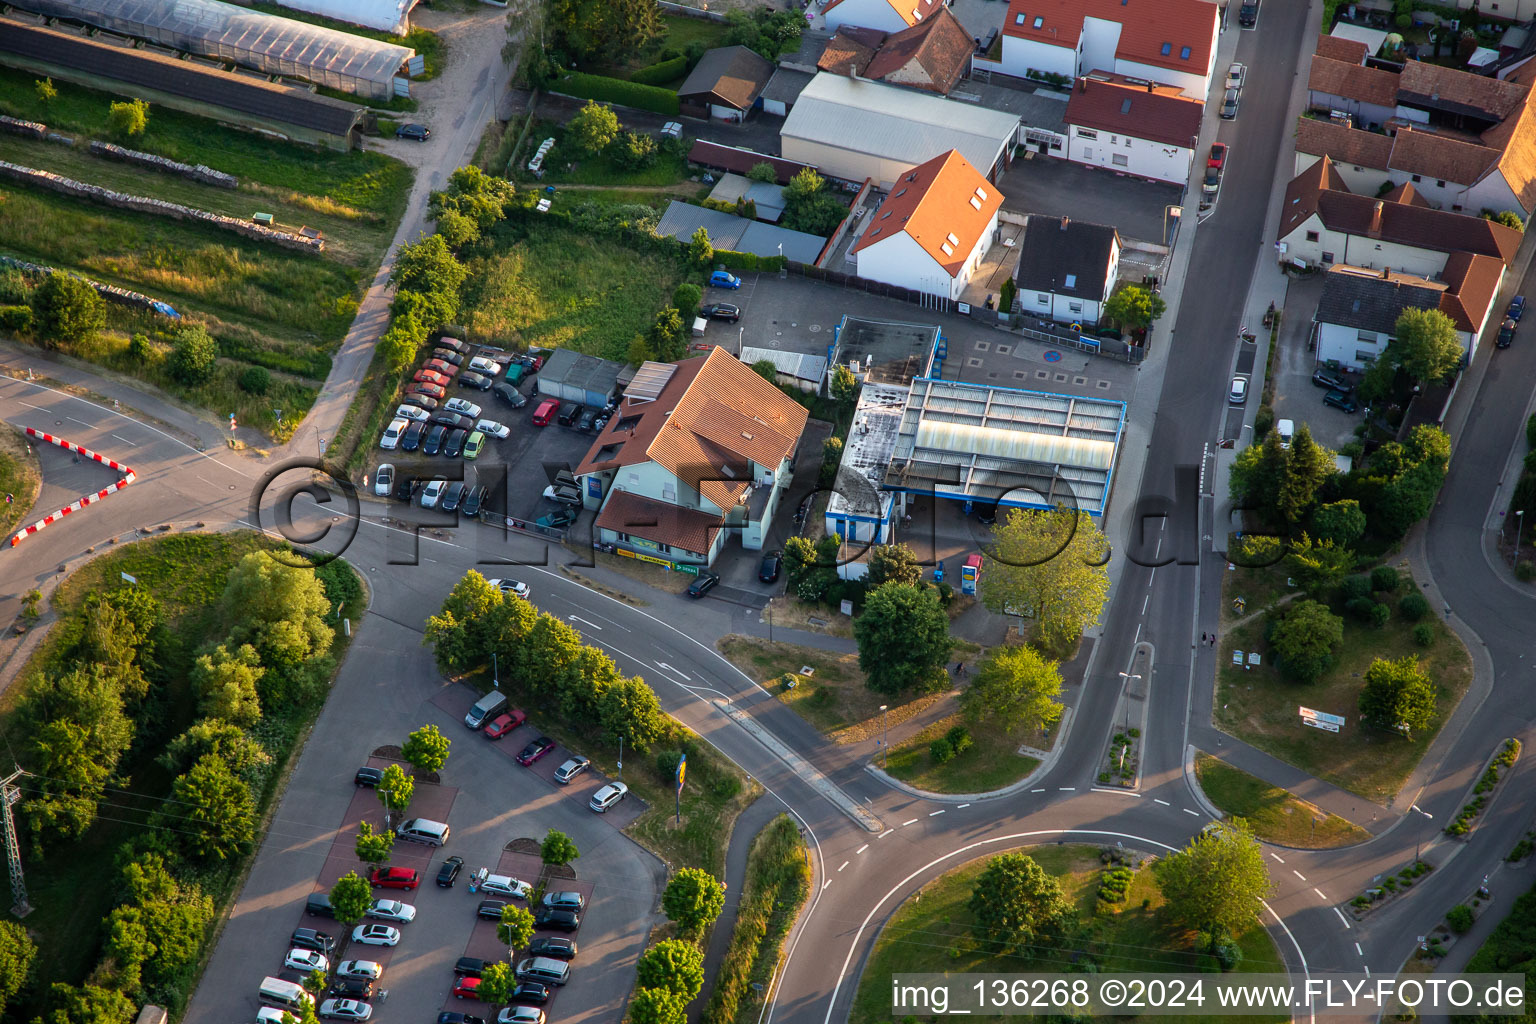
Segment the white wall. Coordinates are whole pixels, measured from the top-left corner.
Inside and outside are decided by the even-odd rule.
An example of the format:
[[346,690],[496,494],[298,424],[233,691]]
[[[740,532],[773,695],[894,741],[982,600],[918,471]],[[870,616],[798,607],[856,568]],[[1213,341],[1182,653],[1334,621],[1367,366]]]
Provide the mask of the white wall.
[[832,31],[845,24],[893,33],[909,26],[885,0],[844,0],[826,14],[825,19],[827,30]]
[[1071,161],[1110,169],[1124,173],[1180,184],[1188,182],[1194,150],[1102,131],[1070,125],[1066,156]]
[[1077,74],[1083,74],[1095,70],[1116,71],[1116,55],[1123,27],[1120,23],[1089,17],[1083,19],[1083,25],[1078,45]]
[[[1382,184],[1390,180],[1390,172],[1385,169],[1359,166],[1333,161],[1333,166],[1343,182],[1352,193],[1374,197]],[[1320,155],[1306,154],[1298,151],[1295,156],[1295,176],[1300,174],[1321,159]]]
[[890,235],[858,251],[856,255],[857,275],[863,278],[952,298],[955,297],[954,280],[911,236],[903,232]]
[[1022,78],[1027,77],[1030,70],[1061,75],[1070,79],[1077,76],[1077,53],[1070,48],[1012,36],[1004,35],[1001,59],[1001,68],[1003,73]]
[[[1113,72],[1178,87],[1181,91],[1204,101],[1208,96],[1215,68],[1219,27],[1213,18],[1208,61],[1204,69],[1185,71],[1120,59],[1116,55],[1123,29],[1120,23],[1090,17],[1084,19],[1083,30],[1076,50],[1063,45],[1004,35],[1000,71],[1018,77],[1027,77],[1030,70],[1076,77],[1095,71]],[[1031,15],[1025,13],[1026,25]]]
[[1365,102],[1353,97],[1331,94],[1318,90],[1309,90],[1309,104],[1314,107],[1322,107],[1355,115],[1359,122],[1359,130],[1363,130],[1366,124],[1383,124],[1389,119],[1396,116],[1397,110],[1396,106],[1386,106]]
[[[1369,269],[1391,269],[1429,278],[1437,278],[1443,269],[1447,258],[1446,253],[1326,230],[1318,217],[1313,216],[1293,230],[1283,241],[1287,243],[1286,259],[1298,258],[1314,266],[1325,266],[1342,263]],[[1325,262],[1322,257],[1323,252],[1331,253],[1333,260]],[[1316,240],[1307,240],[1309,230],[1317,235]]]
[[1317,357],[1319,361],[1335,360],[1343,367],[1353,370],[1359,370],[1367,366],[1366,352],[1378,357],[1391,339],[1389,335],[1377,332],[1370,336],[1376,340],[1364,340],[1355,328],[1319,322],[1317,334]]
[[851,181],[862,181],[867,178],[873,179],[884,189],[890,189],[897,179],[928,157],[908,161],[887,159],[806,140],[782,133],[780,139],[781,156],[785,159],[806,163],[818,167],[823,174]]
[[1196,73],[1170,69],[1165,67],[1126,60],[1118,60],[1113,71],[1126,76],[1146,79],[1165,85],[1175,86],[1187,95],[1204,100],[1208,98],[1211,79],[1209,67]]
[[742,113],[733,107],[714,104],[710,104],[710,115],[712,119],[734,122],[739,122],[742,117]]

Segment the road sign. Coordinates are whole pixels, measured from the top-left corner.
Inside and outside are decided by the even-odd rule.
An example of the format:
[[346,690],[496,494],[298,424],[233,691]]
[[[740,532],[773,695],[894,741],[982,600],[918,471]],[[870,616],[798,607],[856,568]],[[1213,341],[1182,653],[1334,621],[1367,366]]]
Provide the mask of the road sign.
[[131,584],[137,584],[137,578],[124,572],[120,572],[120,575],[123,580]]

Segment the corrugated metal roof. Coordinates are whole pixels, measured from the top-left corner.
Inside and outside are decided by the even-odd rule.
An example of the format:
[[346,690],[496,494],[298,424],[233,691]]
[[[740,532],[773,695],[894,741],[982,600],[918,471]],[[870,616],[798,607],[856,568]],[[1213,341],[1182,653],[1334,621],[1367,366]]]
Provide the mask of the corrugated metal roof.
[[418,0],[276,0],[281,6],[383,31],[402,33],[408,28],[407,16]]
[[826,241],[818,236],[775,226],[673,200],[663,215],[655,230],[657,234],[687,242],[699,227],[705,227],[714,248],[731,251],[748,252],[761,256],[778,256],[781,243],[783,256],[790,260],[810,264],[817,260]]
[[826,374],[827,360],[826,355],[818,355],[774,349],[747,346],[741,350],[740,360],[749,366],[756,362],[765,360],[773,363],[779,373],[801,380],[820,382]]
[[993,165],[1003,147],[1012,140],[1020,121],[1017,116],[884,84],[852,79],[822,72],[800,94],[781,131],[781,135],[912,164],[921,163],[954,148],[985,174]]

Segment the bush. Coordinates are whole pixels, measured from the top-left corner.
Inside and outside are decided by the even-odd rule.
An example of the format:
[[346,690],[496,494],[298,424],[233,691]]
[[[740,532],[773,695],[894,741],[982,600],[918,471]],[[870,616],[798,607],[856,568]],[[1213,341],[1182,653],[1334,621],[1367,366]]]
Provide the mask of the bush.
[[1374,609],[1377,603],[1368,596],[1351,597],[1345,604],[1345,609],[1352,615],[1362,621],[1368,622],[1374,620]]
[[1276,418],[1272,407],[1268,405],[1262,405],[1256,415],[1253,428],[1255,443],[1263,440],[1273,427]]
[[147,126],[149,104],[139,98],[129,101],[110,103],[108,122],[110,129],[114,135],[124,139],[143,134]]
[[271,378],[270,374],[266,369],[259,367],[250,367],[241,374],[238,382],[241,389],[250,394],[259,396],[267,394],[270,387]]
[[941,581],[936,585],[938,592],[941,607],[948,608],[952,604],[955,592],[953,588],[950,584]]
[[1458,935],[1466,933],[1473,925],[1475,919],[1470,907],[1458,904],[1450,909],[1446,915],[1446,924]]
[[688,69],[687,57],[679,55],[633,72],[629,81],[643,85],[662,85],[684,76]]
[[1372,589],[1379,592],[1392,592],[1397,590],[1400,582],[1399,575],[1396,569],[1390,566],[1381,565],[1373,568],[1370,574],[1370,578]]
[[1433,627],[1427,623],[1421,623],[1413,627],[1412,634],[1413,639],[1417,645],[1424,647],[1429,647],[1435,642],[1435,633]]
[[1522,560],[1514,566],[1514,572],[1517,578],[1523,582],[1528,582],[1536,578],[1536,565],[1528,560]]
[[30,329],[32,321],[32,311],[30,307],[25,305],[0,305],[0,330],[8,330],[18,332],[24,332]]
[[1378,628],[1382,628],[1386,625],[1390,618],[1390,609],[1387,605],[1378,602],[1373,604],[1370,611],[1369,620],[1373,627]]
[[1411,622],[1417,622],[1429,614],[1430,608],[1427,599],[1417,592],[1412,592],[1404,596],[1398,603],[1399,613],[1407,620]]
[[1367,598],[1372,594],[1371,578],[1365,574],[1356,574],[1345,578],[1341,585],[1341,594],[1348,601],[1361,598]]
[[973,741],[965,726],[955,726],[948,731],[944,738],[951,748],[954,755],[958,755],[973,747]]
[[554,83],[554,90],[575,97],[607,102],[668,115],[677,115],[679,111],[678,96],[673,91],[646,84],[580,72],[574,72]]
[[938,764],[945,764],[955,756],[955,752],[947,738],[941,737],[930,742],[929,749],[930,757]]
[[90,337],[105,326],[106,314],[104,301],[92,286],[82,279],[55,271],[32,292],[32,309],[36,331],[40,338],[53,341],[74,342]]

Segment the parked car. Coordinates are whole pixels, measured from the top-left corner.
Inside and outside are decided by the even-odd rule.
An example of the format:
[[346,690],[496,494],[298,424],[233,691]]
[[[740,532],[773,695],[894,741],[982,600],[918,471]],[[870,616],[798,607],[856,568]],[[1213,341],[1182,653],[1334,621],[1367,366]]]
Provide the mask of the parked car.
[[536,408],[531,419],[532,426],[547,427],[561,405],[558,399],[544,399]]
[[544,488],[542,495],[545,499],[564,505],[573,506],[579,506],[584,502],[578,489],[568,489],[563,486],[558,488],[554,485],[549,485]]
[[513,991],[510,998],[515,1002],[542,1005],[551,997],[551,990],[546,986],[536,982],[526,981],[518,984]]
[[330,994],[345,998],[365,1000],[372,997],[374,987],[372,982],[367,979],[338,977],[332,980],[329,990]]
[[395,900],[380,899],[374,901],[366,912],[367,917],[379,920],[407,923],[414,921],[416,914],[416,910],[414,906]]
[[1220,118],[1225,119],[1236,119],[1239,107],[1239,91],[1235,89],[1227,89],[1224,94],[1222,105],[1220,109]]
[[286,955],[284,962],[284,967],[306,973],[316,970],[329,971],[329,962],[325,955],[314,950],[301,948],[291,948]]
[[431,137],[431,130],[423,125],[411,123],[399,126],[396,130],[396,138],[425,142]]
[[1216,142],[1211,147],[1208,159],[1208,167],[1212,167],[1220,170],[1224,168],[1224,164],[1228,153],[1228,147],[1226,143]]
[[355,786],[374,788],[382,781],[383,773],[382,769],[366,766],[358,769],[354,777]]
[[776,549],[764,554],[760,563],[759,574],[759,581],[767,583],[774,583],[779,577],[782,566],[782,553]]
[[494,377],[502,372],[502,365],[487,357],[479,356],[470,359],[469,368],[478,373]]
[[622,782],[613,782],[603,787],[595,793],[588,806],[591,810],[598,813],[603,813],[619,802],[628,792],[627,785]]
[[446,389],[440,385],[429,383],[412,383],[406,390],[407,395],[417,395],[440,400],[446,395]]
[[328,955],[335,952],[335,938],[331,935],[312,928],[302,927],[294,930],[291,936],[289,945],[292,947],[306,949]]
[[563,507],[536,519],[536,525],[552,529],[561,529],[575,522],[579,514],[575,508],[569,507]]
[[488,964],[486,960],[479,958],[467,956],[457,958],[454,968],[455,975],[471,975],[480,976]]
[[412,380],[419,383],[430,383],[440,385],[445,387],[451,383],[451,376],[440,373],[434,370],[422,368],[413,374]]
[[521,408],[527,404],[528,399],[512,385],[504,382],[500,382],[495,384],[492,390],[499,399],[507,403],[513,408]]
[[473,975],[467,975],[459,977],[451,991],[452,995],[456,998],[463,999],[467,998],[474,999],[479,999],[478,989],[482,981],[481,977]]
[[547,1018],[545,1011],[538,1006],[528,1005],[511,1005],[502,1009],[497,1016],[497,1024],[546,1024]]
[[509,712],[499,715],[488,724],[484,731],[488,739],[499,740],[523,724],[526,720],[526,715],[523,711],[515,709]]
[[[463,365],[464,357],[460,352],[444,347],[437,347],[432,354],[432,358],[440,360],[457,368]],[[442,339],[435,344],[442,346],[446,344],[447,339]]]
[[423,409],[429,412],[436,410],[439,404],[437,398],[423,394],[411,394],[402,399],[402,403],[415,406]]
[[489,419],[481,419],[475,425],[475,429],[498,439],[506,439],[510,434],[510,430],[505,424]]
[[534,956],[543,956],[558,959],[571,960],[576,957],[578,950],[577,944],[572,939],[557,937],[538,937],[533,940],[526,949],[527,955]]
[[738,322],[741,312],[738,306],[730,303],[714,303],[701,306],[700,315],[710,319],[715,319],[730,322]]
[[363,924],[356,927],[353,931],[351,941],[356,944],[388,946],[392,947],[397,945],[400,939],[400,933],[396,928],[381,924]]
[[1202,183],[1202,193],[1208,196],[1213,196],[1218,192],[1220,185],[1220,171],[1213,167],[1208,166],[1205,171]]
[[1517,328],[1517,322],[1512,318],[1505,318],[1501,324],[1497,337],[1496,346],[1501,349],[1510,347],[1514,339]]
[[526,600],[530,595],[531,591],[527,584],[520,581],[509,579],[495,578],[487,581],[490,585],[497,588],[504,594],[513,594]]
[[463,859],[456,855],[448,857],[440,867],[435,883],[440,887],[452,887],[463,867]]
[[446,337],[439,337],[433,344],[440,349],[445,349],[461,355],[467,352],[470,346],[465,342],[457,339]]
[[571,427],[580,415],[583,407],[574,403],[563,406],[558,417],[559,424],[564,427]]
[[494,380],[476,372],[465,372],[458,375],[457,382],[460,386],[475,388],[482,391],[491,389]]
[[447,488],[448,480],[441,478],[433,478],[423,488],[419,497],[419,507],[426,509],[435,508],[443,491]]
[[477,517],[484,505],[488,490],[486,486],[482,485],[468,488],[461,506],[461,512],[464,516]]
[[1506,317],[1514,320],[1518,322],[1522,319],[1525,303],[1524,297],[1520,295],[1516,295],[1511,301],[1506,312]]
[[519,899],[527,899],[531,890],[530,884],[509,875],[490,874],[479,884],[478,889],[494,896],[502,896]]
[[738,289],[742,286],[740,278],[723,269],[718,269],[712,272],[709,281],[709,286],[730,289]]
[[580,914],[575,911],[541,908],[534,913],[535,928],[571,932],[579,930],[581,920]]
[[1246,403],[1248,388],[1248,378],[1243,376],[1236,376],[1231,380],[1228,399],[1230,405],[1242,405]]
[[579,892],[566,890],[546,893],[541,901],[542,906],[553,909],[582,910],[585,906],[585,899]]
[[554,779],[557,783],[568,784],[578,775],[585,771],[590,765],[590,759],[580,756],[576,756],[565,760],[554,773]]
[[1240,6],[1239,17],[1239,24],[1243,27],[1252,27],[1256,25],[1259,7],[1259,0],[1244,0]]
[[450,428],[440,424],[430,427],[421,446],[422,452],[426,455],[431,456],[439,454]]
[[379,443],[380,448],[387,450],[395,450],[399,445],[401,436],[411,422],[403,418],[397,418],[392,420],[386,428]]
[[1241,89],[1244,84],[1246,73],[1245,65],[1239,62],[1233,62],[1229,67],[1226,79],[1225,86],[1227,88]]
[[523,750],[516,756],[517,763],[523,766],[530,766],[548,754],[554,748],[555,744],[553,740],[546,736],[540,736],[527,744]]
[[477,430],[468,434],[467,438],[464,443],[462,455],[465,460],[472,461],[477,459],[483,450],[486,443],[486,435],[482,432]]
[[409,422],[401,436],[399,446],[400,450],[409,452],[418,450],[425,434],[429,427],[427,423],[419,420]]
[[337,967],[335,973],[337,977],[348,978],[357,978],[375,981],[381,980],[384,972],[382,965],[374,961],[358,960],[347,960],[341,962]]
[[1354,413],[1357,409],[1357,404],[1352,395],[1336,390],[1329,390],[1323,397],[1324,404],[1337,408],[1347,413]]
[[458,368],[456,364],[452,364],[444,360],[439,360],[434,358],[427,361],[424,365],[424,369],[431,370],[449,376],[451,376],[458,372]]
[[317,1013],[320,1018],[327,1019],[358,1021],[366,1021],[371,1017],[372,1009],[368,1003],[353,999],[327,999],[321,1003]]
[[484,1018],[469,1014],[449,1011],[443,1011],[438,1014],[436,1024],[487,1024]]
[[427,410],[414,405],[402,404],[397,407],[394,417],[403,418],[412,421],[423,421],[430,418],[431,413]]
[[446,512],[453,512],[457,510],[461,501],[466,485],[461,481],[451,481],[439,501],[439,508]]
[[473,419],[480,416],[482,410],[480,406],[464,398],[454,398],[444,403],[444,409]]
[[488,899],[480,902],[477,908],[477,916],[483,919],[500,921],[502,909],[508,905],[506,901]]
[[324,892],[311,893],[306,902],[306,915],[311,916],[320,916],[334,918],[335,912],[328,894]]
[[399,476],[392,497],[396,501],[409,502],[413,499],[420,484],[420,479],[411,477]]
[[575,425],[575,429],[581,433],[591,433],[594,427],[596,416],[596,411],[589,409],[583,409],[580,417]]
[[451,458],[461,456],[468,434],[463,428],[451,430],[444,442],[443,451],[444,455]]
[[1341,377],[1328,370],[1318,369],[1313,374],[1311,379],[1314,385],[1329,389],[1335,389],[1347,393],[1353,391],[1353,385],[1349,384]]
[[474,423],[474,419],[458,413],[443,411],[433,416],[430,422],[435,425],[442,425],[452,429],[469,429]]
[[716,574],[701,570],[698,575],[688,587],[686,591],[688,596],[698,598],[703,596],[719,582],[719,578]]

